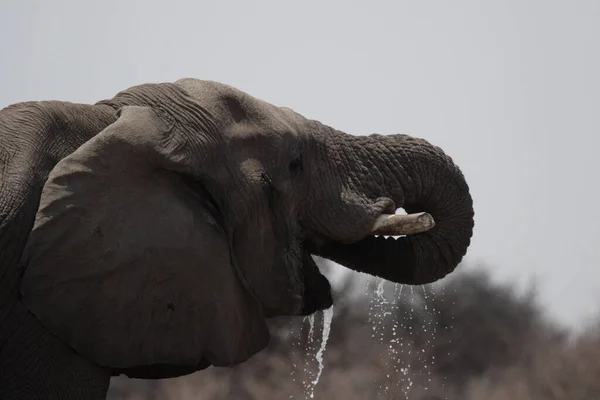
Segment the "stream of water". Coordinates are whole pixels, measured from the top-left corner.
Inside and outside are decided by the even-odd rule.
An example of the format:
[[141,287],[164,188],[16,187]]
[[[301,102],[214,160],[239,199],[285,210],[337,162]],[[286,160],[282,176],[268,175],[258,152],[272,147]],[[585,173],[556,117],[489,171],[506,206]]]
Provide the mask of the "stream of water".
[[[400,388],[404,394],[404,398],[408,399],[414,384],[418,381],[421,389],[427,391],[431,384],[435,358],[434,354],[428,355],[428,351],[434,347],[438,324],[437,317],[439,313],[432,299],[436,292],[428,292],[427,286],[421,285],[422,296],[414,290],[420,287],[409,286],[410,290],[402,298],[404,285],[395,283],[392,300],[385,296],[385,280],[378,280],[374,291],[369,310],[369,321],[372,325],[373,332],[372,337],[385,345],[387,354],[381,354],[385,375],[383,381],[379,386],[379,396],[390,398],[391,394],[390,390],[392,386]],[[407,309],[403,312],[401,304],[408,305]],[[367,293],[369,293],[369,282],[367,282]],[[387,318],[391,313],[391,321]]]
[[323,322],[321,344],[319,349],[316,355],[316,359],[318,363],[318,372],[316,377],[312,382],[312,388],[310,396],[312,398],[314,398],[314,390],[319,380],[322,373],[324,367],[323,358],[330,332],[333,315],[333,306],[323,311]]
[[[313,379],[303,379],[302,384],[304,393],[307,397],[314,398],[314,392],[322,374],[324,367],[324,356],[331,329],[331,325],[334,311],[333,306],[328,309],[311,315],[304,318],[303,323],[308,320],[309,326],[306,345],[304,352],[304,377],[312,376],[310,365],[312,359],[311,355],[314,354],[314,359],[316,360],[318,369]],[[317,344],[319,341],[315,336],[316,331],[318,330],[315,318],[317,314],[322,314],[321,336],[318,350],[313,348],[313,344]],[[301,342],[301,338],[299,338],[298,346]],[[293,369],[297,369],[296,364]],[[291,374],[294,375],[294,370]]]
[[[418,379],[417,382],[427,383],[420,388],[427,391],[431,382],[432,371],[435,361],[434,355],[427,357],[427,350],[435,345],[435,338],[438,324],[435,314],[439,314],[430,298],[435,292],[428,293],[426,286],[421,286],[422,297],[415,293],[415,287],[410,286],[410,293],[403,293],[404,285],[394,284],[392,300],[385,297],[385,280],[381,279],[375,282],[374,295],[369,308],[369,320],[373,330],[372,337],[386,346],[387,354],[384,361],[385,375],[384,383],[380,385],[379,397],[390,398],[391,385],[401,389],[405,399],[408,399],[414,384],[415,373],[426,379]],[[319,313],[312,314],[303,320],[309,324],[308,329],[307,344],[304,354],[305,365],[304,372],[307,378],[303,380],[304,392],[308,398],[314,398],[314,392],[324,369],[324,356],[331,329],[331,325],[334,311],[332,307]],[[314,374],[309,366],[313,353],[319,370]],[[416,330],[420,330],[421,348],[415,348]],[[317,327],[315,315],[322,314],[322,323]],[[400,304],[408,302],[408,310],[401,312],[403,308]],[[320,326],[321,335],[320,342],[316,335]],[[366,292],[369,293],[371,279],[367,284]],[[386,319],[387,315],[392,317],[391,325]],[[417,369],[410,364],[415,361]],[[318,350],[312,345],[319,345]],[[314,379],[308,378],[312,374]],[[423,312],[419,312],[419,307]]]

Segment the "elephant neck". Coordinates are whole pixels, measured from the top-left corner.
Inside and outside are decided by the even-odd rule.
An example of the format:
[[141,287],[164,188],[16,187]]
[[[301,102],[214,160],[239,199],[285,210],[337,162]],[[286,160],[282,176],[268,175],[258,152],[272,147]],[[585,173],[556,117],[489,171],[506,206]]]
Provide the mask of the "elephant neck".
[[0,146],[0,158],[3,164],[0,170],[0,191],[3,196],[0,210],[0,324],[17,302],[21,276],[19,261],[30,230],[33,225],[43,186],[50,172],[58,162],[72,152],[114,120],[112,108],[105,106],[94,106],[51,101],[22,103],[10,106],[0,112],[0,130],[3,136]]

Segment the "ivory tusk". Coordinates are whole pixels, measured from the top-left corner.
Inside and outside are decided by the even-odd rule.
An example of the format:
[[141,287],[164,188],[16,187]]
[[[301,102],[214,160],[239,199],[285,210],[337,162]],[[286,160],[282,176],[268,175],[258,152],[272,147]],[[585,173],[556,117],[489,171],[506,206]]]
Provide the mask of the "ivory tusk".
[[435,226],[435,222],[433,218],[429,213],[423,212],[405,215],[384,214],[379,217],[375,222],[372,229],[372,234],[377,235],[387,235],[391,236],[415,234],[425,232],[431,229]]

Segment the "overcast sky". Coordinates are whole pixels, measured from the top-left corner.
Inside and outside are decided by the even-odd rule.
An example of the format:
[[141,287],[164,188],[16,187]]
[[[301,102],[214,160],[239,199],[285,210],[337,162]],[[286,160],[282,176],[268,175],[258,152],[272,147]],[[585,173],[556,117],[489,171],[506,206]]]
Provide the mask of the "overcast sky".
[[525,284],[535,277],[543,301],[556,317],[570,324],[580,325],[600,311],[600,192],[598,188],[600,116],[600,1],[523,1],[424,1],[406,0],[357,2],[345,1],[142,1],[105,0],[96,2],[59,0],[49,1],[1,0],[0,5],[0,107],[20,101],[56,99],[92,103],[139,83],[173,81],[187,76],[227,83],[274,104],[290,107],[304,115],[353,134],[406,133],[429,140],[449,153],[466,174],[474,198],[476,215],[475,235],[466,261],[485,261],[497,279]]

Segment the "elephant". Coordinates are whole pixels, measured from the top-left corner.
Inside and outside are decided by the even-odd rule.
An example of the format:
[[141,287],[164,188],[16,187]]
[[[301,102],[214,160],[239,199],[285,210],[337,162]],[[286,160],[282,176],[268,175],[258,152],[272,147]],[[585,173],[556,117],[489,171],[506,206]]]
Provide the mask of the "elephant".
[[[473,203],[465,177],[449,156],[428,141],[403,134],[354,136],[335,129],[283,107],[272,105],[233,87],[213,81],[187,78],[168,83],[146,83],[121,91],[111,99],[88,104],[53,101],[22,102],[0,110],[0,399],[105,399],[111,376],[120,375],[144,379],[176,377],[214,366],[235,366],[261,351],[269,342],[267,319],[278,316],[309,315],[334,304],[330,284],[311,256],[331,260],[353,270],[402,284],[419,285],[441,280],[458,266],[470,246],[474,225]],[[436,220],[434,229],[397,238],[377,234],[376,222],[393,214],[400,206],[409,213],[427,212]]]

